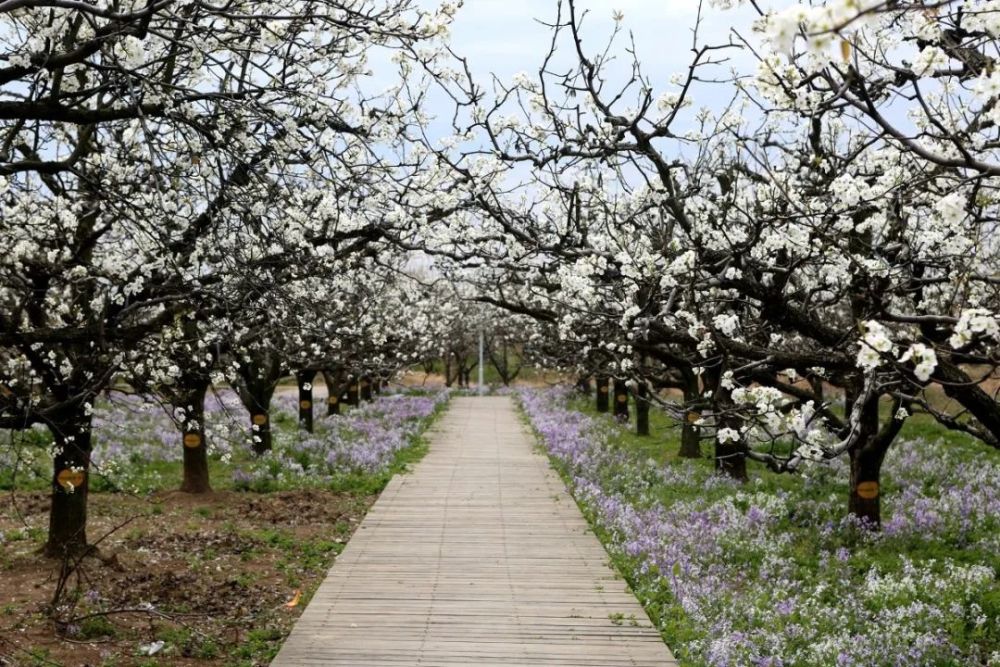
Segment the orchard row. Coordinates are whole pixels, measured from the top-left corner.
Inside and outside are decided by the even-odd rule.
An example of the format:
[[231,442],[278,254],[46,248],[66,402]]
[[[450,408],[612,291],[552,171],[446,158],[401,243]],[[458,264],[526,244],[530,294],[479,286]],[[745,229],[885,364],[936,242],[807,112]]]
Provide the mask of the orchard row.
[[43,423],[55,438],[49,554],[84,550],[92,409],[102,390],[123,386],[164,399],[178,417],[186,453],[196,458],[205,445],[198,408],[210,383],[236,387],[253,416],[257,448],[266,449],[269,400],[279,379],[296,372],[303,392],[313,371],[328,371],[333,386],[383,379],[409,364],[440,357],[448,381],[469,384],[479,331],[496,339],[491,360],[507,383],[523,359],[609,382],[618,397],[627,386],[643,410],[656,403],[683,424],[685,456],[709,441],[720,472],[743,480],[750,460],[784,473],[843,456],[851,461],[850,514],[878,526],[881,462],[911,414],[922,413],[993,448],[1000,446],[1000,408],[993,394],[1000,339],[997,223],[1000,218],[1000,7],[997,0],[944,1],[931,9],[881,0],[778,3],[776,12],[739,0],[699,3],[687,65],[674,74],[647,72],[617,12],[604,42],[576,0],[563,0],[550,7],[551,51],[538,54],[538,73],[484,83],[447,42],[459,2],[426,11],[415,0],[296,0],[292,2],[124,2],[115,4],[0,1],[0,305],[0,427],[17,430]]

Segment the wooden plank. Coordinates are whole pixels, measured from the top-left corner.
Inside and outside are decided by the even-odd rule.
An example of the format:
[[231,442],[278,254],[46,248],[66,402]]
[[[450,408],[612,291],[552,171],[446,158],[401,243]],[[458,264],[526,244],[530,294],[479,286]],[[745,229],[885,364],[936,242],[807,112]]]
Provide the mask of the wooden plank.
[[455,398],[431,436],[430,451],[411,474],[395,477],[369,512],[305,610],[272,665],[276,667],[335,665],[358,667],[421,665],[496,667],[516,665],[598,667],[663,667],[677,664],[624,582],[609,568],[608,557],[547,460],[534,450],[533,438],[520,421],[510,398],[504,397]]

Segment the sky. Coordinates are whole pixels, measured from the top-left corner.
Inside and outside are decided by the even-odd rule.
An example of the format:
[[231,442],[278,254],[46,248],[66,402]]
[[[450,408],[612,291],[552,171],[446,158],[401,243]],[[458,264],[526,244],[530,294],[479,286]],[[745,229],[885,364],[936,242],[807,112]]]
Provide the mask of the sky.
[[[506,79],[519,71],[535,72],[549,45],[550,31],[537,20],[553,21],[556,14],[556,0],[465,0],[452,27],[452,42],[457,52],[468,57],[476,72],[494,72]],[[604,43],[614,26],[613,14],[618,11],[623,15],[622,26],[634,34],[640,58],[652,72],[662,74],[665,82],[673,72],[684,69],[689,59],[693,28],[698,8],[698,0],[578,0],[578,7],[588,12],[584,25],[584,40],[595,48]],[[749,16],[747,11],[722,11],[709,8],[706,3],[703,13],[703,36],[711,41],[727,39],[731,25],[748,34]]]
[[[578,13],[587,12],[581,29],[588,55],[603,49],[615,26],[614,14],[620,14],[622,31],[616,49],[622,56],[616,67],[619,76],[626,76],[632,59],[624,50],[632,36],[645,75],[650,79],[656,96],[668,89],[677,90],[668,83],[673,74],[686,72],[692,56],[693,32],[699,9],[699,0],[577,0]],[[451,29],[451,44],[456,53],[466,58],[478,83],[488,90],[491,74],[508,83],[520,71],[534,79],[550,46],[552,31],[541,22],[552,22],[556,19],[557,0],[464,0]],[[699,32],[699,44],[720,44],[735,38],[734,28],[747,38],[751,37],[750,25],[754,16],[747,8],[725,11],[711,8],[705,0]],[[695,92],[694,106],[719,107],[731,98],[732,88],[728,86],[708,86]],[[449,118],[452,108],[448,101],[430,98],[430,114]],[[754,68],[748,57],[732,50],[735,65],[741,72],[752,72]],[[559,46],[566,67],[576,62],[567,40]],[[420,0],[425,7],[435,6],[435,0]]]

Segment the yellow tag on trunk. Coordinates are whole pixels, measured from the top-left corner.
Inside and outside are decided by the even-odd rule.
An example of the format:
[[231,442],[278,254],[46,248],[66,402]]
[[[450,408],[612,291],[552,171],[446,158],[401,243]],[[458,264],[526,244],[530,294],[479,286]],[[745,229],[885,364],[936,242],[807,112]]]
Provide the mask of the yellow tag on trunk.
[[879,486],[878,482],[872,481],[865,481],[867,482],[862,482],[857,485],[857,493],[859,497],[870,500],[879,497]]
[[195,448],[201,445],[201,436],[196,433],[187,433],[183,439],[183,443],[186,447],[191,448]]
[[58,473],[57,478],[59,485],[66,489],[73,489],[78,488],[83,484],[86,475],[83,470],[64,469]]

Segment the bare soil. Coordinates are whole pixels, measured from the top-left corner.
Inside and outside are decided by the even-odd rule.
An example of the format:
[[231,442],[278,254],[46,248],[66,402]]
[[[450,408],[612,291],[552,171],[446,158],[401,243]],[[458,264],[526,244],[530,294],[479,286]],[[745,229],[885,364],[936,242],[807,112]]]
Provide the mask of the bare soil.
[[[437,373],[428,373],[418,370],[411,370],[403,373],[395,380],[401,386],[409,388],[443,388],[445,384],[445,378],[443,374]],[[519,377],[512,383],[512,387],[546,388],[556,384],[570,382],[572,378],[563,373],[552,371],[535,371],[530,376]],[[474,389],[478,377],[474,371],[472,380]],[[454,388],[458,388],[456,384]]]
[[0,667],[45,666],[82,667],[267,665],[335,558],[376,497],[315,490],[261,494],[222,492],[197,497],[170,491],[143,498],[113,494],[91,494],[88,536],[100,553],[87,559],[66,579],[64,593],[56,596],[63,564],[38,555],[46,530],[49,499],[45,493],[9,493],[0,499]]

